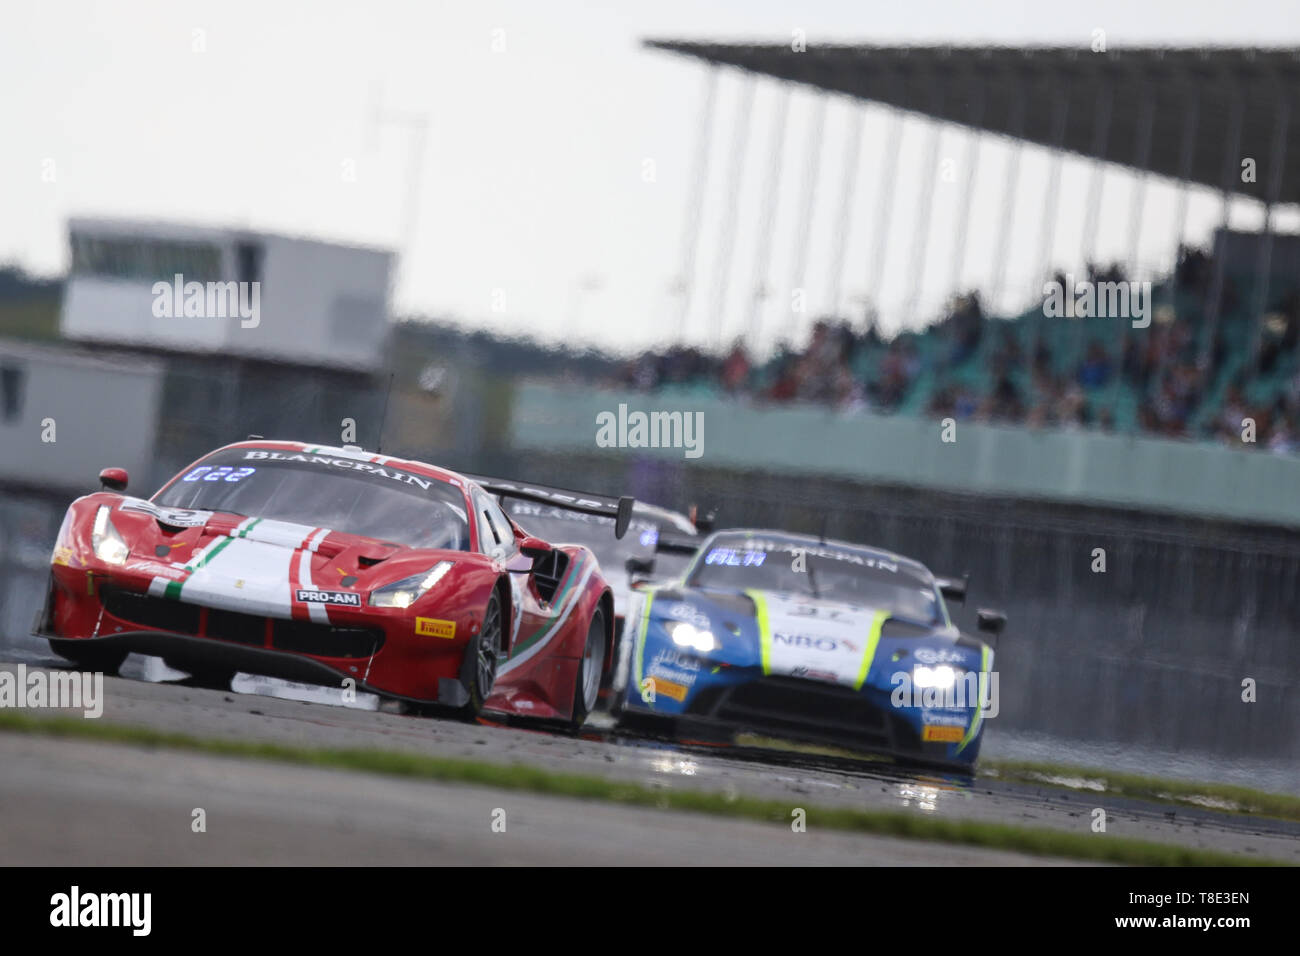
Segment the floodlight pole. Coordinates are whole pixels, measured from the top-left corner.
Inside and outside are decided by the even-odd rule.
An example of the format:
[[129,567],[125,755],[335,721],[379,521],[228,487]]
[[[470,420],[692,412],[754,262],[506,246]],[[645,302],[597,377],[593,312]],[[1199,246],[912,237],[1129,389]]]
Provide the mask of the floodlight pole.
[[[904,319],[908,326],[914,325],[923,283],[925,260],[931,222],[932,203],[935,190],[933,180],[927,181],[922,177],[918,198],[918,206],[909,273],[912,277],[912,286],[904,313]],[[928,150],[923,168],[934,174],[937,164],[941,122],[936,119],[930,123]],[[932,111],[935,116],[941,115],[943,100],[942,85],[934,82],[930,91]]]
[[[1155,112],[1154,96],[1149,83],[1145,83],[1143,101],[1137,124],[1137,143],[1136,160],[1137,180],[1135,188],[1137,194],[1131,205],[1129,228],[1129,251],[1128,258],[1131,268],[1136,271],[1147,188],[1149,159],[1152,141]],[[1139,278],[1135,275],[1130,278]]]
[[[401,256],[393,283],[394,291],[400,283],[398,277],[404,278],[409,273],[415,240],[418,232],[419,204],[430,114],[426,111],[406,111],[384,110],[382,106],[382,92],[377,92],[371,105],[369,123],[373,141],[377,145],[379,128],[388,125],[404,129],[411,134],[405,197],[399,244]],[[390,294],[390,300],[395,300],[395,294]]]
[[956,232],[950,288],[953,296],[960,294],[961,277],[965,266],[967,239],[973,196],[973,188],[980,156],[981,134],[980,130],[983,119],[987,95],[987,82],[972,75],[970,79],[972,86],[972,96],[969,106],[969,134],[965,156],[966,180]]
[[1179,181],[1179,195],[1172,262],[1170,273],[1173,278],[1173,289],[1177,291],[1177,271],[1186,225],[1190,195],[1190,184],[1195,145],[1195,138],[1199,121],[1199,98],[1193,89],[1190,93],[1184,121],[1183,135],[1180,150]]
[[[880,178],[876,217],[876,228],[872,237],[866,293],[873,301],[878,322],[883,311],[881,289],[884,264],[888,249],[887,235],[891,218],[902,135],[902,106],[895,105],[890,108],[890,127],[885,137],[886,149],[885,165]],[[903,79],[897,72],[890,77],[895,90],[894,103],[901,105],[905,91]]]
[[701,224],[701,212],[707,189],[708,166],[719,71],[717,65],[709,65],[705,80],[705,93],[699,119],[693,179],[684,216],[684,231],[682,243],[683,257],[680,276],[681,300],[677,337],[678,342],[684,341],[692,300],[695,269],[695,259]]
[[783,161],[785,134],[790,95],[790,87],[783,82],[779,89],[777,111],[774,119],[769,148],[769,164],[764,185],[763,209],[759,230],[752,286],[752,295],[747,326],[747,336],[752,348],[756,348],[761,330],[763,307],[767,292],[776,212]]
[[[1081,257],[1085,271],[1093,264],[1096,254],[1096,246],[1100,215],[1100,206],[1106,168],[1106,157],[1110,137],[1114,95],[1114,85],[1107,79],[1102,81],[1098,88],[1091,146],[1092,157],[1082,236]],[[1076,354],[1082,354],[1085,323],[1077,320],[1074,325],[1073,338]],[[1075,289],[1063,290],[1067,296],[1074,296]]]
[[827,100],[827,96],[823,94],[817,97],[812,119],[812,125],[808,138],[808,146],[803,173],[803,190],[799,221],[796,232],[791,277],[791,294],[803,287],[806,271],[810,235],[816,201]]
[[1286,141],[1290,118],[1291,101],[1288,90],[1279,97],[1280,105],[1274,116],[1273,142],[1270,157],[1271,166],[1266,197],[1264,231],[1258,256],[1254,295],[1254,324],[1251,360],[1255,370],[1259,369],[1264,314],[1268,304],[1267,299],[1270,282],[1271,258],[1274,238],[1273,219],[1281,188],[1281,176],[1286,156]]
[[719,346],[725,348],[726,340],[724,321],[734,257],[736,223],[738,216],[744,161],[748,154],[748,141],[756,82],[753,74],[747,73],[742,83],[727,180],[725,187],[729,190],[722,225],[716,270],[717,278],[711,322],[716,323]]
[[1212,352],[1219,320],[1220,304],[1224,285],[1227,249],[1227,230],[1230,223],[1231,202],[1234,180],[1237,172],[1244,111],[1240,86],[1234,81],[1232,88],[1229,125],[1230,133],[1227,139],[1222,172],[1222,204],[1221,231],[1224,235],[1223,250],[1215,250],[1212,278],[1207,305],[1205,336],[1202,345],[1202,362],[1207,363]]
[[1001,295],[1004,282],[1011,232],[1014,220],[1014,210],[1020,158],[1024,142],[1023,137],[1026,107],[1025,83],[1013,75],[1012,80],[1016,90],[1016,94],[1009,125],[1013,139],[1011,146],[1011,154],[1008,158],[1002,215],[994,267],[994,277],[991,287],[990,308],[1001,309]]
[[[1041,254],[1037,282],[1043,282],[1050,272],[1059,206],[1059,186],[1064,155],[1064,145],[1070,105],[1068,91],[1059,87],[1055,91],[1054,100],[1055,112],[1049,175],[1044,198],[1045,211],[1039,243]],[[1043,324],[1043,315],[1035,316],[1034,327],[1034,346],[1035,352],[1042,338]],[[1064,296],[1073,297],[1073,290],[1063,290]],[[1036,291],[1041,290],[1041,284]]]
[[1100,206],[1106,168],[1105,156],[1108,149],[1114,94],[1113,84],[1104,79],[1098,89],[1091,151],[1092,157],[1082,240],[1081,256],[1085,267],[1094,263],[1100,214]]
[[840,214],[836,230],[834,251],[832,255],[828,280],[830,308],[836,316],[841,316],[841,290],[849,236],[852,224],[854,200],[859,169],[859,158],[862,135],[864,111],[855,101],[850,107],[852,111],[845,147],[843,175],[841,189]]

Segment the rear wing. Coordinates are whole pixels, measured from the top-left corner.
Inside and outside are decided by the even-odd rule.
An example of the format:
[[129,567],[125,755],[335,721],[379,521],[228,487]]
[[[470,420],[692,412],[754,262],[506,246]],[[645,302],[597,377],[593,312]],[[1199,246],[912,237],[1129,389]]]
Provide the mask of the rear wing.
[[501,479],[466,474],[465,477],[479,484],[484,490],[500,499],[509,498],[543,504],[592,515],[611,518],[615,523],[615,537],[621,539],[625,534],[632,518],[635,499],[629,496],[611,497]]

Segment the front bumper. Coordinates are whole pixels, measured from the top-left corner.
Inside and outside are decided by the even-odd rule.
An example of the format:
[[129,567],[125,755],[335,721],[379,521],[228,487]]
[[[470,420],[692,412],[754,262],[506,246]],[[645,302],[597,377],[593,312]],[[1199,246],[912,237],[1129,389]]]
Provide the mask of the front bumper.
[[461,707],[469,696],[459,678],[465,644],[419,637],[410,623],[395,616],[354,616],[349,624],[329,623],[247,614],[155,597],[121,587],[108,575],[78,573],[72,580],[86,583],[75,589],[55,571],[44,610],[39,614],[34,633],[49,640],[56,651],[75,659],[77,645],[163,657],[183,670],[232,670],[338,688],[346,678],[356,682],[349,687],[412,703]]
[[924,739],[925,715],[914,709],[892,707],[888,696],[818,681],[782,676],[756,676],[715,682],[700,681],[690,688],[683,701],[658,699],[658,706],[629,695],[625,709],[629,713],[675,719],[679,730],[741,732],[921,761],[926,763],[968,769],[977,761],[982,733],[968,741]]
[[121,632],[93,638],[61,638],[44,633],[54,651],[64,656],[75,657],[77,647],[84,647],[162,657],[179,670],[229,670],[307,684],[342,688],[344,679],[355,680],[354,690],[417,704],[463,705],[469,697],[461,681],[451,678],[441,678],[438,698],[431,700],[405,697],[375,686],[320,661],[294,653],[234,644],[187,635],[154,630]]

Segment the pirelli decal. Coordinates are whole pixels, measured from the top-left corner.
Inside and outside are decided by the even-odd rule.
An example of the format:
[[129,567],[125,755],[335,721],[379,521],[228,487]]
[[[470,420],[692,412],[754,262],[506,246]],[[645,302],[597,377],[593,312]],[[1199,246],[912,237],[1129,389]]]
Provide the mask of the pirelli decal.
[[456,625],[454,621],[420,617],[416,617],[416,635],[447,639],[454,639],[456,632]]

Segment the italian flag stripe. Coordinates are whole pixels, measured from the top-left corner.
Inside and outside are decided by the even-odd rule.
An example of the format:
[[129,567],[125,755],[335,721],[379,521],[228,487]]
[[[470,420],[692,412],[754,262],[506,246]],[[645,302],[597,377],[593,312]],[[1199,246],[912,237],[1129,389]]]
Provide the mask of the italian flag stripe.
[[222,551],[230,544],[233,538],[226,537],[201,555],[187,567],[192,572],[200,569],[211,563],[216,557]]
[[[558,594],[553,598],[551,605],[557,616],[579,576],[577,572],[580,566],[579,562],[572,562],[567,579]],[[552,627],[555,615],[553,615],[528,637],[517,642],[511,653],[512,657],[533,645]]]
[[[187,576],[185,580],[179,581],[168,581],[165,589],[164,596],[174,600],[180,598],[183,586],[189,575],[210,563],[223,550],[229,545],[234,537],[226,537],[208,548],[185,565]],[[240,535],[248,529],[244,528],[235,533]],[[251,524],[255,524],[258,519],[254,520]]]

